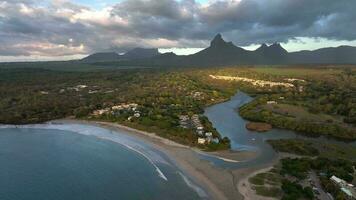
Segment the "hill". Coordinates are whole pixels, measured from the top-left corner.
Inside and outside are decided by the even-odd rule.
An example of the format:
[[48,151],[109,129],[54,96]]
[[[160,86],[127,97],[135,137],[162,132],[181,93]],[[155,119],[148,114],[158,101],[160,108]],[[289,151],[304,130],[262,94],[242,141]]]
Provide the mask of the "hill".
[[160,55],[160,54],[157,48],[145,49],[147,48],[135,48],[131,50],[122,55],[117,54],[119,53],[113,52],[101,52],[92,54],[86,57],[81,60],[83,62],[89,63],[102,62],[111,62],[129,60],[135,60],[149,58],[154,57]]

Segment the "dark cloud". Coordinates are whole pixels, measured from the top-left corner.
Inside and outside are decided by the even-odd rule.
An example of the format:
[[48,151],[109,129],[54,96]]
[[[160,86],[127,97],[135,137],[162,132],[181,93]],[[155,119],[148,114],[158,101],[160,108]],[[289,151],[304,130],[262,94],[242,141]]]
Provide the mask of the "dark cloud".
[[136,46],[151,47],[204,47],[215,34],[220,32],[228,39],[239,45],[247,45],[259,43],[285,42],[300,37],[322,37],[335,40],[356,40],[356,11],[356,1],[352,0],[243,0],[221,0],[202,5],[193,0],[125,0],[110,8],[95,10],[63,0],[54,0],[41,4],[32,0],[9,0],[0,2],[0,55],[42,55],[51,56],[77,54],[83,54],[111,49],[123,51]]

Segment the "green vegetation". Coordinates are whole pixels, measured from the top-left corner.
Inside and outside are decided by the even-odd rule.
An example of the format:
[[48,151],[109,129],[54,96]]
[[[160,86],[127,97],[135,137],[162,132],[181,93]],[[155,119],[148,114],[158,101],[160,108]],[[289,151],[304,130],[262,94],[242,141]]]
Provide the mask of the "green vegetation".
[[258,174],[248,179],[251,185],[252,183],[252,188],[256,190],[256,194],[268,197],[276,197],[280,199],[315,199],[315,195],[311,187],[315,187],[315,183],[311,177],[311,172],[316,173],[324,190],[331,193],[335,197],[340,197],[343,195],[339,188],[335,186],[335,184],[330,181],[330,177],[334,175],[345,180],[346,181],[351,183],[356,176],[354,168],[356,163],[347,160],[322,158],[319,157],[314,159],[310,158],[287,158],[281,159],[280,163],[276,165],[273,169],[268,172]]
[[346,160],[356,161],[356,147],[352,145],[337,144],[329,143],[325,142],[327,141],[317,140],[293,139],[282,139],[278,140],[267,140],[277,152],[282,152],[294,154],[304,156],[318,156],[322,158],[338,158]]
[[254,186],[255,191],[256,189],[256,194],[261,196],[270,197],[276,197],[280,196],[281,192],[280,188],[276,187],[272,187],[258,186]]
[[272,169],[271,171],[263,173],[260,173],[250,178],[249,179],[249,183],[252,184],[252,188],[255,190],[257,195],[268,197],[281,197],[282,193],[281,186],[281,178],[282,178],[278,173],[274,173]]
[[292,153],[297,155],[310,156],[315,156],[319,155],[319,153],[318,149],[317,149],[312,146],[312,142],[307,141],[298,139],[293,139],[285,140],[287,139],[283,139],[279,140],[269,140],[268,143],[271,144],[274,149],[279,152],[283,152]]
[[300,159],[296,158],[294,159],[290,158],[286,158],[281,160],[282,167],[280,171],[281,175],[285,175],[287,174],[295,177],[299,179],[305,179],[307,176],[308,171],[311,169],[310,164],[310,159],[304,158],[306,159]]
[[251,183],[255,185],[262,185],[267,184],[274,185],[279,182],[280,182],[280,176],[272,172],[268,172],[264,173],[260,173],[255,176],[250,178],[249,181]]
[[314,199],[314,195],[311,187],[304,187],[304,188],[299,184],[295,182],[292,182],[288,180],[283,180],[282,185],[282,189],[284,193],[282,200],[288,200],[307,199]]
[[287,174],[295,177],[300,180],[306,178],[308,174],[306,173],[312,169],[324,173],[328,177],[334,175],[345,180],[349,182],[353,182],[353,175],[354,171],[353,166],[356,164],[347,160],[343,160],[339,159],[333,160],[326,158],[319,158],[314,159],[306,158],[286,158],[281,160],[282,166],[280,173],[283,175]]
[[[189,128],[185,129],[179,126],[179,115],[201,115],[200,120],[206,132],[211,132],[219,141],[200,146],[207,150],[217,150],[229,148],[230,141],[226,138],[221,138],[219,134],[212,126],[208,119],[202,116],[203,110],[206,106],[226,100],[234,93],[232,88],[217,84],[205,83],[200,80],[197,75],[201,71],[186,70],[180,71],[141,69],[132,70],[98,71],[55,71],[44,69],[29,68],[0,69],[0,95],[5,98],[0,99],[0,123],[11,124],[37,123],[72,116],[82,119],[99,120],[115,122],[142,130],[155,132],[159,135],[187,145],[198,146],[197,141],[198,137],[194,129]],[[138,105],[139,117],[131,117],[136,113],[132,110],[123,110],[119,112],[110,112],[100,115],[93,115],[94,111],[111,107],[116,105],[134,103]]]
[[291,83],[295,86],[291,88],[277,86],[279,87],[259,87],[242,81],[234,83],[242,90],[256,97],[252,102],[240,108],[240,115],[246,119],[257,122],[263,122],[271,124],[275,127],[288,129],[314,137],[322,135],[342,140],[356,140],[356,71],[350,68],[340,67],[334,68],[330,67],[326,68],[317,67],[313,68],[290,68],[286,67],[282,68],[258,67],[260,68],[244,68],[239,70],[231,68],[217,71],[216,74],[220,75],[246,77],[251,79],[260,80],[266,80],[287,83]]

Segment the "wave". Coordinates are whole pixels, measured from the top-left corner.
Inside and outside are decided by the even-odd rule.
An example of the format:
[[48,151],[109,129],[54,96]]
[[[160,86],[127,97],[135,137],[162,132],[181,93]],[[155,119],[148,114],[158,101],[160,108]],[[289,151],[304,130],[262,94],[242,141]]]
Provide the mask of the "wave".
[[196,152],[199,154],[206,157],[217,159],[221,160],[225,162],[232,163],[238,163],[243,162],[245,161],[241,161],[225,158],[220,156],[212,155],[206,153],[200,152]]
[[178,173],[182,178],[188,187],[192,188],[198,195],[201,198],[207,199],[209,196],[207,194],[203,189],[196,185],[192,182],[185,176],[184,175],[183,173],[179,172]]
[[131,150],[141,155],[148,160],[151,164],[152,165],[156,168],[155,169],[159,176],[160,177],[166,181],[168,181],[167,177],[166,177],[156,164],[154,164],[154,162],[146,155],[138,150],[133,148],[133,147],[127,145],[121,144],[122,145]]

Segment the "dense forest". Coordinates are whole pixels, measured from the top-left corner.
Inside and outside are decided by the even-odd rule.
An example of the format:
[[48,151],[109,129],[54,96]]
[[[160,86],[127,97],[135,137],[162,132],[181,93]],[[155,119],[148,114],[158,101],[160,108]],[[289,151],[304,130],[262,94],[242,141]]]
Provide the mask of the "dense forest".
[[[54,71],[46,69],[27,68],[20,69],[0,69],[0,93],[1,97],[0,104],[0,123],[9,124],[41,123],[50,120],[68,117],[74,117],[82,119],[112,121],[143,130],[155,132],[161,136],[189,145],[196,146],[198,137],[192,128],[183,128],[179,126],[179,116],[184,115],[191,116],[196,115],[200,116],[200,120],[206,131],[213,133],[213,138],[217,138],[220,142],[210,143],[201,147],[210,150],[225,149],[229,147],[229,139],[221,138],[219,134],[212,126],[208,119],[202,115],[204,107],[228,99],[234,92],[233,88],[201,82],[190,70],[179,71],[146,69],[126,70],[80,71]],[[116,105],[136,103],[141,116],[136,118],[129,118],[135,114],[131,111],[117,113],[108,113],[98,116],[93,116],[93,111],[110,108]]]

